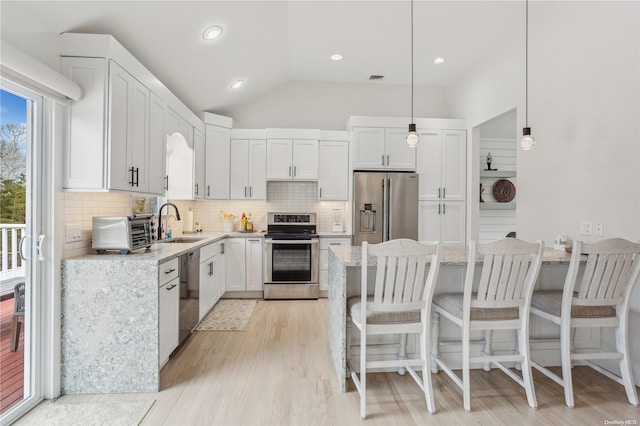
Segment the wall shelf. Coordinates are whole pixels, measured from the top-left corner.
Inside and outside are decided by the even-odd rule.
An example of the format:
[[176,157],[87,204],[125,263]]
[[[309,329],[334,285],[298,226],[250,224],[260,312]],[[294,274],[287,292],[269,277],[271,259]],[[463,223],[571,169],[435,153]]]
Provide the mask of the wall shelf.
[[486,202],[482,203],[479,203],[480,209],[483,210],[515,210],[516,208],[516,203],[514,202]]
[[501,170],[495,170],[490,171],[484,170],[480,170],[480,178],[512,178],[517,176],[517,172],[515,171]]

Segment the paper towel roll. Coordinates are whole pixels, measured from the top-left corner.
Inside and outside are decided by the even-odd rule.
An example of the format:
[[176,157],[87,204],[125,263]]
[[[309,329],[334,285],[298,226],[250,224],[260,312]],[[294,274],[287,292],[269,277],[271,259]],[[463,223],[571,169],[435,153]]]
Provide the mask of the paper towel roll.
[[190,208],[183,219],[183,233],[193,233],[193,212]]

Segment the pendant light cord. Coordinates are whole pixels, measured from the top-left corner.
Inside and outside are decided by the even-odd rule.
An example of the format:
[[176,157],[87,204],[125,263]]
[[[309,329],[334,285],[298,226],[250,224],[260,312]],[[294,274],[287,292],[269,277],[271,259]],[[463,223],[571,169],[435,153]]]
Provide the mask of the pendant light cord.
[[528,124],[528,35],[529,15],[528,17],[529,11],[529,4],[528,0],[524,0],[526,1],[525,24],[525,127],[529,127]]
[[413,15],[414,17],[414,4],[413,0],[411,0],[411,26],[410,24],[411,32],[411,123],[415,122],[413,117],[414,115],[414,29],[413,31],[414,20]]

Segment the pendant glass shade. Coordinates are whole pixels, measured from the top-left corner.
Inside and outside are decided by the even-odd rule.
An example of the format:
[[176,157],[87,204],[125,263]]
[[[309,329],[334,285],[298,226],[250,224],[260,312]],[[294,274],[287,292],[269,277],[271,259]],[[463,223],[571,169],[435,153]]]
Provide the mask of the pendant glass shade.
[[409,126],[408,134],[406,138],[406,141],[409,147],[413,148],[414,147],[418,144],[419,140],[419,136],[416,130],[416,125],[412,122]]
[[523,127],[523,136],[521,140],[521,148],[526,151],[531,150],[535,144],[535,140],[531,135],[531,130],[529,127],[525,127],[524,129]]

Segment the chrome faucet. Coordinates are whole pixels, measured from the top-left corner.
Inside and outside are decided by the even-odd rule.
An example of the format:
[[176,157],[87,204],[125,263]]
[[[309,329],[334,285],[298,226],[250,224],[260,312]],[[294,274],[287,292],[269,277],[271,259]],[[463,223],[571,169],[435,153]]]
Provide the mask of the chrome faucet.
[[175,209],[176,217],[177,220],[180,220],[180,215],[178,209],[176,205],[170,202],[166,202],[166,203],[161,206],[160,206],[159,210],[158,225],[158,234],[157,239],[160,240],[162,239],[162,209],[166,206],[171,206]]

